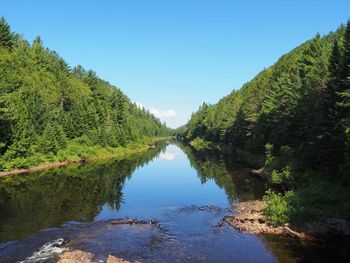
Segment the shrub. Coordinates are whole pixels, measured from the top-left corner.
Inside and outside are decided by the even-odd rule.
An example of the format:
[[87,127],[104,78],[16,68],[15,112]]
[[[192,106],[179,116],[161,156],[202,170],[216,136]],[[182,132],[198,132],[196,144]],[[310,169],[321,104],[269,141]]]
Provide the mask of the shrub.
[[294,207],[290,204],[293,202],[294,196],[294,192],[290,191],[286,192],[284,196],[280,193],[276,193],[270,190],[269,189],[264,197],[264,199],[267,203],[267,205],[264,211],[268,219],[278,224],[282,224],[286,223],[290,221],[291,214],[294,212]]

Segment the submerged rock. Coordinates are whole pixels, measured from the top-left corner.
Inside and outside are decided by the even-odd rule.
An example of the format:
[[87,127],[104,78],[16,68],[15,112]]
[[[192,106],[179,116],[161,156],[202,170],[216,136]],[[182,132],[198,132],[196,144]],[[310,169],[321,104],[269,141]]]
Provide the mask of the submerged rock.
[[145,225],[149,224],[150,225],[159,226],[159,225],[158,221],[152,219],[150,220],[141,220],[130,218],[125,219],[121,218],[119,218],[112,221],[111,220],[111,224],[116,225]]
[[[72,251],[67,251],[63,253],[57,263],[94,263],[93,259],[94,255],[92,253],[83,251],[77,249]],[[107,261],[107,263],[130,263],[129,261],[119,258],[115,256],[109,255]],[[134,261],[134,263],[141,263],[138,261]],[[97,261],[100,262],[104,262],[102,261]]]
[[80,250],[74,250],[72,251],[67,251],[63,253],[58,261],[58,263],[93,263],[93,259],[92,261],[94,255],[93,254],[89,252],[85,252]]

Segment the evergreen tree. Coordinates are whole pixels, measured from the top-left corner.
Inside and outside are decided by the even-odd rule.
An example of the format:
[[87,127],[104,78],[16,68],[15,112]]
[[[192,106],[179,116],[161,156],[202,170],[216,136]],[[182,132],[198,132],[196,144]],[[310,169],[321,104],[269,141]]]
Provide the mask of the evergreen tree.
[[350,77],[349,79],[350,73],[350,20],[349,20],[346,26],[344,38],[344,50],[342,62],[341,75],[341,79],[343,86],[343,87],[340,92],[350,89]]
[[55,133],[54,137],[57,143],[58,148],[61,149],[66,148],[67,146],[67,139],[65,134],[61,126],[56,122],[55,121],[53,127],[55,131]]
[[313,142],[313,147],[310,147],[308,156],[306,161],[310,165],[311,162],[317,165],[321,162],[324,170],[328,171],[329,174],[332,170],[336,170],[340,159],[338,155],[341,154],[341,142],[339,142],[339,131],[337,123],[338,122],[337,103],[339,97],[338,93],[342,86],[340,74],[341,72],[341,58],[342,60],[340,49],[337,38],[335,38],[333,45],[331,56],[330,56],[328,68],[329,76],[327,84],[321,95],[322,101],[322,106],[320,110],[322,118],[321,119],[317,126],[318,130],[314,135],[316,139]]
[[0,47],[4,47],[10,49],[13,47],[14,43],[14,37],[10,29],[10,27],[3,16],[0,19]]
[[13,131],[13,141],[8,150],[6,151],[5,156],[7,160],[10,159],[20,157],[27,157],[31,155],[32,153],[32,146],[36,144],[37,139],[37,135],[35,131],[34,127],[30,121],[26,118],[24,118],[24,119],[18,122]]
[[341,80],[342,87],[338,93],[339,99],[338,98],[337,108],[339,113],[338,116],[338,123],[340,131],[340,137],[343,148],[342,149],[344,153],[344,159],[342,165],[345,172],[350,166],[350,19],[347,24],[344,39],[344,52],[342,61]]
[[41,137],[40,142],[41,148],[41,152],[45,153],[49,153],[51,152],[55,154],[56,154],[59,148],[59,146],[56,139],[56,132],[57,132],[52,124],[49,122],[46,126],[42,136]]
[[336,103],[338,99],[338,95],[337,94],[340,90],[342,85],[340,71],[341,73],[341,54],[339,46],[337,39],[335,39],[334,42],[331,56],[330,57],[329,65],[328,69],[329,73],[329,78],[325,92],[324,99],[324,117],[328,119],[328,124],[326,128],[329,130],[335,125],[336,117]]

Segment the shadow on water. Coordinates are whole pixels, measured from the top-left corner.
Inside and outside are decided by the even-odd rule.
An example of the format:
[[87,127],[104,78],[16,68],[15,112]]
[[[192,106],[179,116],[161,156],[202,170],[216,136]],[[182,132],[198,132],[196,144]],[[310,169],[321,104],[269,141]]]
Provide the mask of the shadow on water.
[[[325,254],[327,250],[333,254],[334,262],[342,262],[341,257],[349,256],[346,241],[342,240],[337,243],[327,241],[305,242],[279,237],[257,236],[238,232],[227,225],[220,227],[215,226],[222,218],[233,210],[236,202],[261,198],[264,191],[262,182],[250,176],[248,167],[236,161],[232,155],[209,151],[197,151],[190,147],[181,144],[171,145],[162,142],[154,149],[127,159],[101,162],[69,167],[23,176],[13,177],[0,181],[0,262],[15,262],[23,260],[27,262],[56,262],[59,253],[68,248],[88,251],[94,254],[94,261],[106,260],[109,254],[114,255],[130,260],[138,260],[142,262],[291,262],[332,262]],[[113,219],[128,217],[147,220],[155,218],[160,224],[116,225],[111,223]]]
[[278,262],[289,263],[297,263],[301,262],[316,263],[324,262],[325,263],[344,262],[349,262],[350,254],[350,237],[342,237],[326,236],[322,238],[311,240],[303,240],[281,236],[261,236],[260,238],[262,241],[274,255]]

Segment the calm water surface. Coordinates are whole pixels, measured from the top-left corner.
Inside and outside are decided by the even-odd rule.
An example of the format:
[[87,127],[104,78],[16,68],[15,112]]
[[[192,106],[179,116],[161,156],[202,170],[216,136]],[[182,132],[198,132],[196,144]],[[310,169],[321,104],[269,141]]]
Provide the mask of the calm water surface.
[[[265,237],[240,233],[226,225],[222,227],[215,226],[224,216],[233,212],[236,202],[260,198],[264,190],[261,182],[249,176],[247,167],[234,161],[232,156],[211,153],[195,152],[187,146],[162,143],[145,154],[126,159],[65,168],[24,176],[9,178],[0,181],[0,262],[56,262],[58,254],[67,248],[74,248],[92,252],[95,260],[106,260],[109,254],[119,256],[129,260],[139,260],[143,262],[339,262],[349,254],[344,248],[349,247],[347,240],[338,240],[325,244],[321,241],[304,243],[294,240],[276,237]],[[144,220],[156,219],[160,226],[144,225],[113,225],[110,221],[117,218],[134,218]],[[331,258],[325,256],[324,247],[334,254]]]

